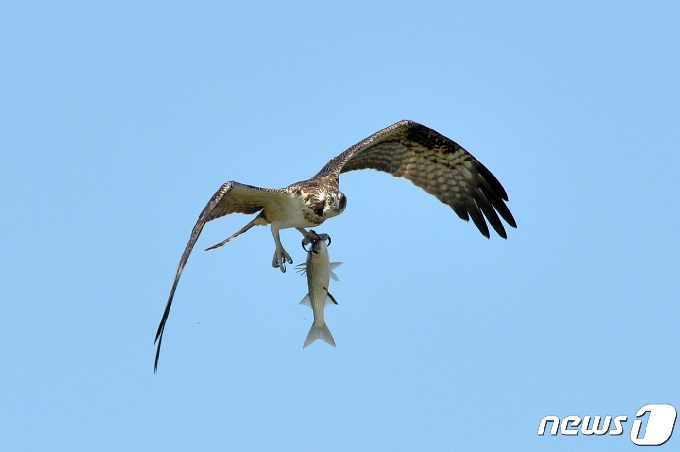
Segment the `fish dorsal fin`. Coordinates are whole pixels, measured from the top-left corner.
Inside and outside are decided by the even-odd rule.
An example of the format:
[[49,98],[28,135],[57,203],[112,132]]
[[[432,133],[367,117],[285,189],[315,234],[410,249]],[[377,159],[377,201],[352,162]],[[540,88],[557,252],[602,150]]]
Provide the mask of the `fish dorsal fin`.
[[339,281],[339,279],[335,273],[332,271],[343,263],[341,262],[332,262],[334,263],[330,263],[330,268],[329,273],[331,278],[336,281]]
[[299,304],[304,305],[305,305],[311,308],[311,300],[309,296],[309,294],[307,294],[300,302]]

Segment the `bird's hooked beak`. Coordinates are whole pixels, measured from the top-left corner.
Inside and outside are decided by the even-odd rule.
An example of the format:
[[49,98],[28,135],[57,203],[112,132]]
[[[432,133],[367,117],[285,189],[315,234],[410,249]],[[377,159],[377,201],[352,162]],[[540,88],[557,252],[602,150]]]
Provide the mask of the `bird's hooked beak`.
[[342,193],[340,193],[338,198],[338,207],[337,209],[338,213],[342,213],[345,210],[346,206],[347,200],[346,196]]

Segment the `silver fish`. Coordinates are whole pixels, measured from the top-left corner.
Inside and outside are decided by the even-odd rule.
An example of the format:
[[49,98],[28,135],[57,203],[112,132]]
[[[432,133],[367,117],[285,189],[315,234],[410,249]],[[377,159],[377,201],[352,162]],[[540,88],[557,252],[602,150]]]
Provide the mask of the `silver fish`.
[[298,266],[299,270],[307,275],[308,293],[299,304],[308,305],[313,310],[314,320],[302,348],[304,348],[319,338],[335,347],[335,342],[324,320],[324,307],[330,303],[338,304],[334,297],[328,292],[329,279],[339,280],[332,270],[341,264],[341,262],[330,263],[326,242],[331,238],[326,234],[317,235],[314,231],[310,231],[310,238],[303,239],[303,249],[306,244],[311,244],[307,257],[306,263]]

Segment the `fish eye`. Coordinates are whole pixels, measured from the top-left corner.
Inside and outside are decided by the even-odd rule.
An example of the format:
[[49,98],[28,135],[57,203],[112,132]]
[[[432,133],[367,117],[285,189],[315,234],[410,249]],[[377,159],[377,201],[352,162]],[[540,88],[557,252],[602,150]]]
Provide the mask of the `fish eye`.
[[326,203],[330,205],[332,203],[332,199],[329,195],[326,199]]

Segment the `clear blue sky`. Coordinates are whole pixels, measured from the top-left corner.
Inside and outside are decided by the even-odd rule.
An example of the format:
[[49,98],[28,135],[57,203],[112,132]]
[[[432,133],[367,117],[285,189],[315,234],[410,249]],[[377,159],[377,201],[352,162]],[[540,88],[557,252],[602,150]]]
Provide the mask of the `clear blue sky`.
[[[670,403],[679,409],[680,175],[680,8],[677,2],[412,2],[350,3],[94,2],[3,2],[0,8],[0,435],[0,451],[220,451],[475,450],[604,451],[637,450],[628,437],[636,410],[647,403]],[[183,274],[165,335],[158,374],[153,375],[154,338],[179,258],[197,216],[213,192],[226,180],[276,188],[312,176],[332,157],[377,130],[401,119],[414,119],[456,140],[490,168],[507,189],[518,229],[488,240],[444,205],[406,181],[368,170],[344,175],[340,187],[349,198],[346,212],[317,229],[332,235],[331,260],[344,262],[330,288],[339,304],[325,311],[338,348],[319,342],[302,350],[312,311],[297,304],[307,291],[304,277],[270,268],[273,243],[269,229],[257,228],[212,253],[201,252],[245,224],[249,218],[237,214],[208,224]],[[629,415],[622,437],[537,437],[539,419],[547,415]],[[296,263],[304,262],[299,233],[287,229],[281,237]],[[660,451],[678,448],[678,431]]]

